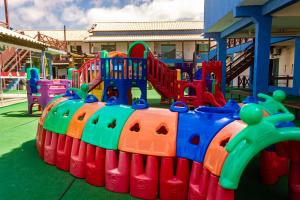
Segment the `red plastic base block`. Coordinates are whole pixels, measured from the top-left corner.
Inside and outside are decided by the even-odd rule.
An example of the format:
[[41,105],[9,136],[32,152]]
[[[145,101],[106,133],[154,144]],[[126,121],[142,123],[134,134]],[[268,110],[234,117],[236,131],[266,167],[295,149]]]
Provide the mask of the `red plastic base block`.
[[44,152],[44,161],[47,163],[51,165],[55,165],[56,161],[56,151],[58,139],[58,134],[52,132],[46,131],[45,139]]
[[130,163],[130,153],[120,151],[120,152],[113,150],[106,150],[105,167],[105,185],[106,189],[114,192],[127,193],[129,192],[129,185]]
[[[154,156],[147,156],[139,154],[132,154],[131,166],[130,185],[130,194],[135,197],[143,199],[156,199],[158,194],[158,190],[159,162],[158,157]],[[144,158],[145,160],[146,162],[144,162]]]
[[87,144],[79,139],[75,139],[75,137],[73,140],[71,153],[70,164],[70,173],[74,176],[80,178],[85,178],[85,168],[86,164],[85,162],[86,152],[86,148]]
[[298,161],[291,161],[290,164],[289,182],[289,199],[294,200],[299,200],[300,198],[300,162]]
[[[163,200],[178,200],[187,199],[188,184],[189,176],[189,160],[181,158],[162,158],[161,160],[160,175],[160,199]],[[174,167],[176,164],[176,171],[174,172],[175,167]]]
[[219,177],[216,176],[210,173],[207,169],[203,167],[202,163],[199,163],[194,161],[192,165],[192,167],[189,186],[188,199],[191,200],[233,200],[234,198],[234,191],[232,190],[227,190],[223,188],[219,185]]
[[70,137],[65,135],[59,135],[58,137],[58,141],[56,155],[56,164],[57,168],[67,171],[69,170],[70,166],[70,158],[72,146],[73,138]]
[[279,180],[280,176],[286,175],[288,172],[288,160],[287,158],[278,156],[276,152],[262,151],[260,155],[260,173],[262,180],[263,183],[266,184],[274,184]]
[[219,184],[217,184],[217,187],[216,196],[215,200],[234,200],[234,190],[229,190],[225,189]]
[[39,124],[38,126],[36,140],[36,145],[39,155],[43,160],[44,157],[44,149],[45,141],[46,131],[47,130],[43,129],[43,126]]
[[87,144],[86,164],[86,180],[89,184],[100,187],[105,185],[105,156],[106,150],[102,148],[93,146],[94,145]]
[[209,171],[203,167],[202,163],[199,163],[194,161],[192,165],[191,178],[190,177],[189,192],[189,197],[187,197],[191,200],[206,200],[207,196],[208,187],[209,181]]

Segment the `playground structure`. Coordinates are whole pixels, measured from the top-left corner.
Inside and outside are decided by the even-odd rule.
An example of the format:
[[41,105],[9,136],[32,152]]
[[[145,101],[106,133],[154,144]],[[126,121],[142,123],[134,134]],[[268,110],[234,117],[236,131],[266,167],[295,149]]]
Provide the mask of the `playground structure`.
[[[202,105],[224,106],[226,102],[220,87],[221,82],[222,66],[220,62],[211,62],[203,64],[201,72],[201,80],[181,80],[179,75],[178,69],[171,69],[164,63],[155,57],[148,46],[145,42],[134,42],[129,48],[127,56],[125,54],[114,52],[110,55],[102,52],[97,58],[90,60],[83,65],[80,69],[73,71],[72,82],[73,87],[79,88],[83,83],[89,84],[89,91],[92,91],[96,88],[101,86],[101,83],[104,83],[102,97],[95,95],[101,100],[106,101],[110,96],[116,96],[118,103],[130,105],[132,100],[131,95],[131,87],[138,87],[141,91],[141,99],[147,99],[146,95],[147,79],[160,95],[162,99],[166,99],[170,102],[175,101],[182,101],[195,107]],[[212,74],[216,75],[214,81],[206,81]],[[114,90],[113,95],[111,93],[112,88]],[[186,90],[193,91],[187,93]]]
[[46,106],[55,96],[63,94],[67,92],[70,82],[71,81],[65,80],[54,80],[40,79],[40,74],[38,69],[34,68],[28,68],[27,71],[27,83],[26,85],[27,89],[28,111],[29,114],[32,114],[33,107],[34,105],[38,105],[39,106],[39,110],[43,110]]
[[222,107],[199,107],[193,111],[189,111],[186,104],[179,102],[174,103],[169,109],[149,108],[147,102],[141,99],[134,102],[131,106],[119,105],[115,98],[110,98],[107,103],[92,101],[81,94],[81,99],[74,99],[74,94],[69,94],[63,97],[56,99],[47,105],[39,121],[37,133],[37,147],[40,157],[48,164],[55,165],[60,169],[68,171],[74,176],[80,178],[85,178],[88,183],[97,186],[105,186],[107,190],[115,192],[128,193],[135,197],[146,199],[154,199],[158,197],[162,199],[208,199],[227,200],[234,199],[234,192],[238,187],[240,177],[251,159],[260,152],[260,169],[263,182],[267,184],[273,184],[283,175],[289,174],[289,195],[292,200],[300,199],[299,152],[300,129],[293,124],[294,116],[280,103],[286,97],[282,91],[275,91],[272,97],[260,94],[265,101],[258,101],[254,98],[248,98],[245,105],[241,108],[237,103],[231,100]]

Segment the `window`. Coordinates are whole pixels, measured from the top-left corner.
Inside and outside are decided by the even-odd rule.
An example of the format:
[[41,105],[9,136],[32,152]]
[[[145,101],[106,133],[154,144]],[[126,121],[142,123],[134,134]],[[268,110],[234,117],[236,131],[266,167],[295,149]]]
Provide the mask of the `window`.
[[70,48],[72,53],[81,54],[82,54],[82,46],[80,45],[71,45]]
[[209,46],[207,43],[198,43],[200,44],[196,44],[196,52],[199,53],[208,52]]
[[164,59],[176,59],[176,45],[174,44],[162,44],[161,47],[161,58]]
[[108,44],[110,45],[101,45],[101,49],[102,51],[105,50],[109,52],[116,51],[116,45],[112,45]]
[[101,51],[101,50],[100,46],[93,46],[92,49],[92,53],[97,53]]

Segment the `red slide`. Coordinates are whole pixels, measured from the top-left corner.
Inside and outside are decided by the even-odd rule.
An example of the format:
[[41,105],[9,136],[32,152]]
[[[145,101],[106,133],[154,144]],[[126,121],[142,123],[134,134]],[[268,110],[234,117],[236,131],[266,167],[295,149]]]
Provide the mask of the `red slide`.
[[[150,50],[146,43],[142,42],[134,42],[129,50],[128,56],[134,58],[142,58],[147,55],[147,79],[153,86],[156,90],[163,98],[172,99],[176,101],[182,101],[190,105],[197,107],[203,105],[210,105],[219,107],[225,105],[226,101],[220,87],[222,71],[222,64],[219,62],[215,62],[203,63],[203,67],[202,80],[195,81],[191,82],[179,80],[177,80],[177,71],[175,70],[169,69],[167,65],[156,58]],[[215,93],[213,94],[207,91],[206,81],[204,81],[206,76],[211,73],[214,73],[216,77]],[[191,96],[186,96],[184,92],[186,88],[191,88],[195,90],[195,95]],[[145,52],[148,54],[143,53]]]

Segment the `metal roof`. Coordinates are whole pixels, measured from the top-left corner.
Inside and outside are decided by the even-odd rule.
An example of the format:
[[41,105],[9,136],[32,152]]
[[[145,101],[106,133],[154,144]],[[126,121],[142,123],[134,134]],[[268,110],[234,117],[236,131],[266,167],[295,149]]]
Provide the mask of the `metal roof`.
[[[86,30],[66,30],[66,40],[69,41],[82,41],[91,34]],[[48,36],[61,41],[64,41],[64,30],[41,30],[40,33]],[[38,31],[36,30],[25,30],[24,33],[29,36],[31,37],[35,37],[37,35]]]
[[22,46],[32,48],[41,49],[45,49],[47,46],[47,44],[41,42],[28,36],[27,36],[3,27],[0,27],[0,42],[7,43],[9,44]]
[[203,30],[204,28],[203,21],[154,21],[152,22],[98,22],[92,25],[92,26],[89,31],[92,32],[97,32],[116,31],[152,31],[173,30]]
[[130,42],[131,41],[193,41],[204,40],[204,38],[202,34],[179,34],[173,35],[175,34],[169,35],[144,35],[140,34],[142,35],[121,35],[101,36],[91,36],[85,39],[86,42],[109,42],[126,41]]

